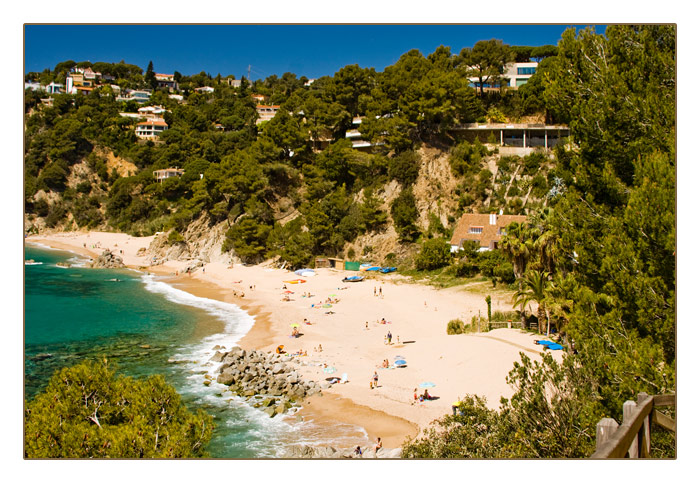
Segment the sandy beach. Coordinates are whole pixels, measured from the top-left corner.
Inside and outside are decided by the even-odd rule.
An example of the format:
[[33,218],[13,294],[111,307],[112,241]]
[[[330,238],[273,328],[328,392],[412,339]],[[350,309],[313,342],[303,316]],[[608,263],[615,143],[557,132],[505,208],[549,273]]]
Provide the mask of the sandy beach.
[[[27,241],[95,257],[108,248],[121,257],[127,266],[161,275],[166,282],[195,295],[236,304],[255,317],[255,326],[238,344],[244,348],[272,351],[281,344],[289,354],[304,350],[307,355],[299,357],[299,371],[304,377],[323,382],[328,378],[347,376],[347,383],[332,385],[319,396],[308,397],[299,415],[332,428],[335,421],[363,427],[372,441],[381,436],[385,448],[397,448],[408,438],[414,438],[434,420],[450,412],[452,403],[470,393],[485,397],[490,408],[498,409],[501,396],[510,397],[513,392],[504,380],[522,352],[533,358],[542,352],[541,346],[535,345],[536,335],[516,329],[499,329],[479,334],[447,335],[446,325],[452,319],[470,320],[473,315],[486,313],[485,294],[468,292],[464,287],[440,289],[404,281],[402,275],[363,273],[367,280],[356,283],[342,283],[343,277],[358,273],[323,269],[316,270],[316,276],[300,277],[289,271],[265,266],[229,265],[223,262],[212,262],[190,274],[184,273],[189,262],[170,261],[151,267],[152,257],[136,254],[150,245],[154,237],[139,238],[117,233],[73,232],[28,237]],[[414,404],[414,391],[423,381],[435,384],[427,391],[437,399]],[[493,310],[512,310],[508,296],[493,294]],[[406,360],[406,367],[392,368],[396,358]],[[299,324],[300,337],[292,337],[292,323]],[[376,371],[379,387],[369,388]],[[390,368],[382,368],[383,360],[388,360]],[[561,350],[552,354],[560,360]],[[298,278],[306,283],[289,283]],[[385,339],[390,331],[391,345]],[[336,302],[324,307],[329,299]]]

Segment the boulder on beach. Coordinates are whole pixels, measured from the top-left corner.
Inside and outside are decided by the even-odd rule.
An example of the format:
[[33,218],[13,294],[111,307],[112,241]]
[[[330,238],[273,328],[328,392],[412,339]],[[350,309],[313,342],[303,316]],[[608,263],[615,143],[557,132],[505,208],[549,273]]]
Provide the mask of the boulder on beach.
[[114,254],[109,250],[105,250],[102,254],[92,261],[89,266],[93,268],[121,268],[125,267],[122,258]]

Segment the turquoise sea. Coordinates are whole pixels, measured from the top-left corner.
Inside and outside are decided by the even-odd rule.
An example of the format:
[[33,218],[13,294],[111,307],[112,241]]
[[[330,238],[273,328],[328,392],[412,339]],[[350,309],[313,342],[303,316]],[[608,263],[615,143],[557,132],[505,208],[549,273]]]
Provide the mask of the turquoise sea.
[[[177,389],[188,406],[202,408],[214,416],[217,427],[208,448],[211,458],[272,458],[281,456],[289,444],[324,443],[324,430],[293,416],[283,419],[270,417],[228,393],[218,383],[204,386],[205,374],[215,375],[216,365],[208,362],[217,344],[230,349],[252,327],[254,319],[235,305],[197,297],[168,285],[155,276],[128,269],[91,269],[84,266],[87,261],[72,253],[26,244],[25,260],[34,260],[35,264],[25,264],[24,313],[25,399],[29,400],[42,390],[55,370],[87,359],[106,358],[116,364],[119,373],[137,377],[158,373]],[[70,263],[69,269],[58,266],[59,262]]]

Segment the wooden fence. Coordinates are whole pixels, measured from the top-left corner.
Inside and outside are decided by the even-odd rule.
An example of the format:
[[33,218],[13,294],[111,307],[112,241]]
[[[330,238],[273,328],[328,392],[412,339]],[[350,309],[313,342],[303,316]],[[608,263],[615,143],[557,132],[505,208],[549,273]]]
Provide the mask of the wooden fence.
[[524,324],[520,321],[499,321],[497,322],[493,321],[489,323],[491,330],[502,328],[524,328]]
[[652,423],[674,432],[676,431],[676,421],[654,409],[658,407],[676,405],[676,394],[651,396],[645,393],[639,393],[637,402],[631,401],[626,401],[623,406],[623,422],[620,426],[613,418],[604,418],[597,424],[596,433],[596,450],[591,458],[601,459],[616,458],[649,458],[651,449],[651,427]]

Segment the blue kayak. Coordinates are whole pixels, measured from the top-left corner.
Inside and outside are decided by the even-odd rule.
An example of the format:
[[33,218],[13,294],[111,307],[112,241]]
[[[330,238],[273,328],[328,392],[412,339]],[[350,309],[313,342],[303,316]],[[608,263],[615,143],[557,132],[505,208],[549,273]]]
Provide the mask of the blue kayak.
[[349,277],[346,277],[341,281],[346,282],[358,282],[364,280],[364,277],[362,276],[353,276]]

